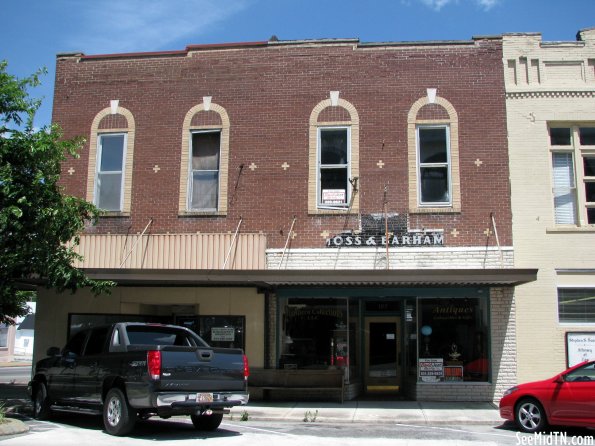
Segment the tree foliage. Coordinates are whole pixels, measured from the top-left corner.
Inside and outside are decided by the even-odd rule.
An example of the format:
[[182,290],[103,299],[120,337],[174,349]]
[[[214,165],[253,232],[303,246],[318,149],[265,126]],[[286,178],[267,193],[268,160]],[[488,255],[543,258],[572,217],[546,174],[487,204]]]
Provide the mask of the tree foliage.
[[26,304],[26,294],[21,291],[21,283],[34,279],[41,279],[46,285],[59,291],[69,290],[73,292],[80,287],[90,287],[96,295],[108,291],[112,283],[90,279],[79,269],[72,266],[74,261],[81,258],[73,249],[78,243],[78,235],[88,222],[95,223],[100,211],[93,205],[80,198],[64,195],[59,184],[61,162],[68,156],[76,157],[84,142],[83,138],[63,139],[60,127],[53,124],[36,131],[33,126],[33,119],[41,101],[29,98],[28,89],[39,85],[39,77],[46,72],[41,70],[29,77],[20,80],[7,72],[7,61],[0,61],[0,322],[11,323],[13,317],[26,315],[28,311]]

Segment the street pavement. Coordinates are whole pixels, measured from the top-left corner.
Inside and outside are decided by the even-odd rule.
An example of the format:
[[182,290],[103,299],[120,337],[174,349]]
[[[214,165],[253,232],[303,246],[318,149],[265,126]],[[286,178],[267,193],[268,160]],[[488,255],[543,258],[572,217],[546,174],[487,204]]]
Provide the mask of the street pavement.
[[[245,406],[233,408],[224,419],[231,422],[242,421],[299,423],[310,422],[333,424],[352,423],[366,425],[398,424],[420,426],[446,426],[479,425],[497,426],[503,423],[495,406],[489,403],[473,402],[434,402],[373,400],[367,401],[355,400],[342,403],[308,402],[252,402]],[[19,427],[26,433],[28,426],[16,418],[31,416],[31,405],[24,385],[12,384],[0,384],[0,403],[3,403],[8,412],[8,417],[14,420],[9,423],[0,423],[0,435],[12,435],[19,432]]]

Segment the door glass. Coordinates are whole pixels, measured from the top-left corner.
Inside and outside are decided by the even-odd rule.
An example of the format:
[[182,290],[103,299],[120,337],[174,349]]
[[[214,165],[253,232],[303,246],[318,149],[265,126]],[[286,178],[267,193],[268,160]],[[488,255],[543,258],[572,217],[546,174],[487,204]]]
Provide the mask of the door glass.
[[397,377],[397,339],[396,324],[388,322],[370,322],[369,328],[370,332],[369,341],[369,376],[374,378],[393,377]]

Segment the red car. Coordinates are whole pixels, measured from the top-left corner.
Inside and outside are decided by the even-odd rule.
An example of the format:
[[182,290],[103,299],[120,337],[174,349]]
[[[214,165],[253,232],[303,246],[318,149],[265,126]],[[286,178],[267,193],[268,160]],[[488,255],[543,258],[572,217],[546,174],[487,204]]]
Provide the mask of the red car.
[[547,425],[556,425],[590,427],[595,427],[595,361],[587,361],[572,367],[550,379],[518,385],[507,390],[500,401],[499,408],[501,417],[510,421],[514,421],[520,430],[531,433],[544,430]]

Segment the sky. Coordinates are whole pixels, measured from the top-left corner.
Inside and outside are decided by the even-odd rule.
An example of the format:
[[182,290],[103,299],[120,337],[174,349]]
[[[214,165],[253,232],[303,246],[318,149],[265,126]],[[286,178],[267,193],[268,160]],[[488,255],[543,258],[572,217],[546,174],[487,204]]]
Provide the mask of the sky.
[[470,40],[473,36],[498,35],[513,32],[540,32],[544,41],[575,41],[577,30],[595,27],[595,0],[271,0],[0,0],[0,60],[8,60],[8,73],[22,79],[45,66],[48,74],[42,77],[42,85],[29,92],[31,96],[42,99],[42,105],[35,118],[35,126],[40,128],[51,123],[51,117],[56,54],[77,51],[88,55],[128,52],[147,52],[167,50],[183,50],[187,45],[215,43],[265,41],[275,34],[280,40],[293,40],[327,38],[358,38],[364,42],[448,40]]

